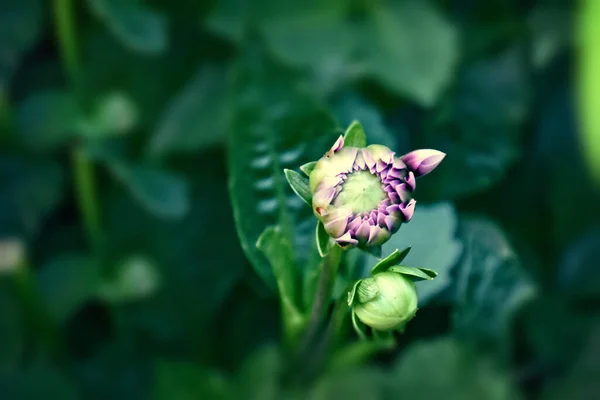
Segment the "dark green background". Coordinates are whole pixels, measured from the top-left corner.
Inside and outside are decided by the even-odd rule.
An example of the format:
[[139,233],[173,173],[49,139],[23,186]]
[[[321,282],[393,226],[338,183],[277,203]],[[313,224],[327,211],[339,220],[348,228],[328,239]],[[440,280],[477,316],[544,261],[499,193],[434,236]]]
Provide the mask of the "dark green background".
[[[424,1],[246,0],[0,0],[0,399],[203,399],[207,398],[506,399],[591,399],[600,394],[600,202],[580,152],[574,61],[576,4],[567,1],[435,0]],[[385,144],[402,154],[417,148],[436,148],[449,154],[435,172],[418,182],[416,215],[383,250],[412,246],[408,264],[438,270],[437,280],[419,284],[420,311],[393,348],[364,360],[349,328],[346,340],[351,351],[336,354],[329,367],[309,373],[301,385],[285,384],[280,343],[280,312],[267,262],[254,245],[263,228],[279,222],[290,230],[300,268],[314,268],[313,218],[286,186],[282,170],[318,158],[354,118],[363,123],[370,142]],[[82,215],[80,194],[91,176],[97,187],[92,199],[82,203],[96,207],[97,230]],[[24,253],[15,265],[7,256],[15,247]],[[374,260],[354,258],[349,264],[368,267]],[[73,21],[73,30],[58,34],[62,21]],[[311,367],[299,366],[288,374],[302,375]],[[93,169],[83,180],[78,178],[87,165]]]

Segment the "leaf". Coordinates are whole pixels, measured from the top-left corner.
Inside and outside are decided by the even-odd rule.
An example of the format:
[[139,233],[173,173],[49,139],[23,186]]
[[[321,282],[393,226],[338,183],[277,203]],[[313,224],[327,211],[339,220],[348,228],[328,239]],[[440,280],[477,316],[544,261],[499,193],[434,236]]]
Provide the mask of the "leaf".
[[232,398],[264,399],[267,400],[275,400],[280,398],[282,390],[280,381],[284,366],[283,356],[278,348],[274,345],[268,345],[255,351],[246,359],[236,375],[235,384],[236,395]]
[[510,377],[506,371],[501,370],[489,359],[470,349],[454,339],[446,337],[430,341],[423,341],[412,344],[397,361],[393,374],[393,394],[409,393],[416,398],[429,399],[441,398],[506,400],[522,398],[512,384]]
[[[313,400],[319,400],[338,399],[355,400],[368,399],[379,400],[391,398],[397,398],[400,396],[394,396],[390,397],[388,392],[390,384],[390,380],[389,376],[383,369],[365,365],[357,368],[343,370],[320,376],[316,384],[308,388],[309,393],[298,397]],[[369,342],[361,342],[366,349]]]
[[51,150],[68,142],[75,136],[75,128],[81,114],[80,108],[76,98],[72,93],[57,90],[33,93],[18,104],[16,112],[17,131],[20,139],[29,147],[36,150]]
[[324,224],[320,220],[317,222],[316,233],[316,242],[319,255],[323,258],[328,254],[330,241],[330,236],[325,230]]
[[411,249],[412,248],[408,247],[401,252],[397,249],[393,251],[390,255],[379,261],[372,269],[370,274],[373,276],[378,273],[387,271],[391,266],[398,264],[403,261],[406,256],[407,256]]
[[367,138],[364,130],[362,126],[358,121],[354,120],[348,127],[344,135],[344,145],[347,146],[363,148],[367,146]]
[[165,361],[156,362],[155,367],[157,380],[155,394],[155,400],[192,400],[200,398],[222,399],[230,397],[232,388],[225,378],[220,374],[215,371],[203,368],[196,364],[185,362]]
[[0,329],[4,338],[0,343],[0,375],[2,375],[18,370],[20,361],[25,347],[25,322],[15,293],[10,281],[4,276],[0,275],[0,306],[2,310],[0,314]]
[[0,47],[2,50],[2,56],[0,59],[0,98],[8,86],[8,82],[12,77],[16,68],[20,63],[23,53],[31,48],[37,39],[42,30],[43,14],[42,2],[39,0],[23,0],[16,2],[9,0],[0,0]]
[[[455,237],[458,221],[454,207],[451,203],[445,202],[432,205],[417,205],[412,220],[408,223],[403,225],[397,233],[383,246],[384,254],[390,254],[394,249],[410,247],[411,251],[403,261],[403,264],[429,268],[438,271],[439,275],[436,280],[416,283],[419,299],[419,307],[424,306],[448,287],[451,283],[450,270],[457,262],[462,250],[462,243]],[[378,259],[368,256],[365,261],[366,268],[379,263]]]
[[300,166],[300,170],[308,177],[309,177],[312,171],[315,167],[317,163],[316,161],[312,161]]
[[78,386],[69,375],[64,372],[60,366],[43,361],[38,361],[25,366],[22,370],[2,378],[2,397],[12,399],[32,399],[49,398],[69,400],[75,400],[80,398],[78,391]]
[[382,85],[391,89],[426,107],[431,107],[446,88],[454,74],[454,69],[458,59],[458,37],[456,28],[437,10],[426,1],[409,1],[390,4],[382,2],[372,7],[362,40],[362,49],[364,53],[364,67],[367,73],[379,81]]
[[226,74],[224,67],[212,66],[203,66],[194,75],[169,102],[161,115],[147,147],[147,153],[150,157],[159,158],[174,152],[191,152],[224,142],[225,136],[227,103],[226,102]]
[[597,260],[600,259],[600,229],[596,228],[578,238],[567,250],[558,263],[558,269],[556,274],[555,283],[556,287],[564,297],[577,301],[592,301],[600,296],[600,272],[597,267]]
[[308,184],[308,180],[295,171],[288,169],[284,169],[284,173],[287,180],[289,184],[292,189],[307,205],[312,206],[312,194]]
[[187,182],[180,177],[163,170],[158,169],[141,165],[129,165],[122,162],[113,161],[108,163],[109,169],[125,186],[135,199],[151,213],[163,218],[174,219],[183,217],[189,210],[189,199],[188,186]]
[[279,225],[282,234],[290,240],[295,251],[294,260],[300,265],[304,265],[309,257],[314,235],[314,221],[311,210],[294,194],[285,181],[284,168],[295,168],[309,161],[320,158],[334,141],[335,123],[324,107],[315,101],[310,94],[300,89],[294,74],[273,62],[268,56],[256,47],[249,47],[238,63],[232,98],[234,99],[229,148],[230,193],[238,232],[242,246],[258,275],[273,289],[274,281],[269,265],[255,246],[257,239],[267,226]]
[[136,104],[133,101],[127,94],[119,92],[113,92],[107,94],[100,98],[90,116],[80,117],[75,128],[78,135],[88,139],[102,139],[125,134],[130,132],[138,124],[139,114]]
[[36,274],[36,281],[48,312],[57,322],[64,323],[81,307],[95,296],[100,285],[100,271],[93,261],[84,256],[73,254],[68,254],[57,257],[44,265]]
[[420,268],[416,268],[407,266],[397,265],[398,266],[393,266],[388,269],[388,271],[410,276],[413,281],[427,280],[431,280],[438,276],[436,272],[428,269]]
[[[529,80],[524,52],[519,48],[512,48],[494,57],[479,60],[467,66],[460,75],[457,85],[456,95],[447,100],[448,113],[447,120],[442,119],[429,131],[424,134],[420,147],[437,149],[448,154],[441,166],[428,176],[419,192],[421,197],[441,199],[448,199],[464,197],[488,188],[505,177],[506,171],[521,157],[520,138],[521,126],[528,111],[531,86]],[[462,179],[453,179],[458,173]]]
[[393,337],[389,337],[384,339],[378,340],[352,342],[343,347],[333,354],[329,362],[327,367],[329,371],[351,370],[352,369],[365,364],[372,357],[378,353],[392,350],[396,347],[396,343]]
[[466,248],[462,260],[457,266],[454,286],[455,312],[453,318],[454,328],[458,334],[489,346],[490,344],[498,350],[506,350],[511,321],[516,312],[536,294],[536,287],[522,267],[518,258],[501,230],[493,223],[487,220],[470,218],[461,222],[460,235]]
[[167,48],[167,26],[165,17],[159,13],[147,7],[139,0],[87,0],[90,7],[97,17],[105,23],[115,37],[119,39],[123,45],[136,52],[151,54],[161,53]]
[[127,259],[117,267],[116,275],[113,279],[103,282],[98,289],[98,295],[106,301],[116,303],[143,299],[155,295],[160,285],[160,277],[155,265],[143,256],[134,256]]

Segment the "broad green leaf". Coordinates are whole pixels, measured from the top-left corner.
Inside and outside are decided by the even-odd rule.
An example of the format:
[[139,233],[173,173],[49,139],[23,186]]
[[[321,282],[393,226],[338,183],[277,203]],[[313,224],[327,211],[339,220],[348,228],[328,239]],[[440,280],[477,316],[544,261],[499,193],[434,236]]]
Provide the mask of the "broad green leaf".
[[519,399],[520,395],[512,384],[508,372],[502,370],[489,359],[484,357],[452,338],[446,337],[430,341],[423,341],[412,344],[397,361],[393,374],[393,393],[397,395],[404,393],[410,393],[414,398],[427,399],[449,398],[456,399],[479,399],[500,400]]
[[436,272],[428,269],[416,268],[408,266],[398,265],[397,266],[393,266],[388,269],[388,271],[410,276],[413,281],[427,280],[431,280],[438,276]]
[[596,22],[600,15],[600,3],[590,0],[586,0],[582,5],[579,11],[577,28],[578,52],[578,101],[580,110],[579,115],[581,123],[581,145],[588,164],[588,171],[595,181],[597,187],[600,187],[600,137],[598,133],[600,129],[600,117],[597,110],[600,105],[600,78],[597,72],[600,67],[600,50],[597,45],[598,37],[600,37],[600,28]]
[[259,238],[256,245],[257,248],[262,251],[271,264],[273,274],[276,280],[284,314],[284,323],[288,325],[287,329],[296,329],[303,323],[303,318],[298,309],[296,284],[298,271],[294,261],[293,252],[289,239],[283,235],[279,227],[268,227]]
[[411,247],[407,247],[401,252],[397,249],[393,251],[390,255],[381,260],[376,264],[373,267],[370,274],[372,276],[378,273],[387,271],[390,267],[398,264],[403,261],[410,251]]
[[295,259],[299,265],[305,265],[314,242],[314,218],[310,209],[293,192],[285,180],[284,168],[295,169],[307,162],[320,158],[331,146],[335,140],[333,135],[336,125],[326,109],[314,100],[310,94],[299,87],[296,75],[275,63],[257,45],[251,45],[238,61],[232,96],[233,103],[229,150],[230,190],[236,225],[242,246],[256,271],[270,287],[274,288],[274,281],[269,264],[255,246],[257,239],[267,226],[279,225],[283,236],[291,239]]
[[[521,157],[520,138],[523,123],[528,111],[531,87],[527,70],[527,62],[521,49],[512,48],[492,58],[480,59],[466,66],[459,76],[455,95],[448,98],[446,104],[448,108],[444,114],[440,114],[434,126],[420,137],[419,147],[437,149],[448,154],[442,164],[428,176],[419,190],[421,198],[447,199],[463,197],[484,190],[502,179],[510,167]],[[459,174],[462,179],[451,179]]]
[[167,22],[165,17],[161,14],[149,8],[140,0],[87,0],[88,5],[97,17],[105,23],[107,27],[118,40],[126,47],[136,52],[152,54],[159,53],[165,50],[168,44],[167,31]]
[[[422,307],[446,289],[451,283],[450,269],[456,264],[461,253],[462,243],[454,236],[457,229],[458,221],[454,206],[450,203],[439,203],[432,205],[424,205],[417,203],[414,216],[410,222],[402,225],[399,231],[383,246],[383,254],[391,254],[395,249],[410,247],[411,251],[402,262],[406,265],[429,268],[438,272],[439,276],[433,281],[416,282],[417,289],[419,296],[419,306]],[[367,256],[365,266],[367,270],[379,262],[378,258]]]
[[161,217],[171,219],[177,219],[183,217],[189,210],[189,190],[188,183],[182,178],[169,172],[152,167],[140,165],[129,165],[119,161],[114,160],[108,162],[107,166],[116,178],[120,180],[131,194],[148,212]]
[[348,127],[344,135],[344,145],[346,146],[357,147],[362,148],[367,146],[367,138],[364,130],[360,122],[355,119]]
[[288,169],[284,169],[284,173],[287,180],[289,184],[292,189],[307,205],[312,206],[312,194],[309,187],[308,183],[308,179],[304,177],[297,172],[293,170]]
[[173,152],[191,152],[221,143],[225,140],[226,113],[227,109],[226,96],[226,74],[223,67],[210,66],[200,68],[195,74],[170,101],[161,115],[148,144],[147,153],[150,157],[161,157]]
[[458,58],[458,31],[442,14],[426,1],[404,1],[392,3],[381,2],[371,8],[362,40],[362,48],[364,52],[364,65],[365,71],[379,81],[384,87],[388,87],[421,105],[427,107],[434,105],[452,79]]
[[65,173],[59,164],[43,158],[35,160],[30,159],[13,157],[3,154],[0,157],[0,204],[0,235],[21,236],[30,237],[37,232],[47,216],[59,205],[64,195],[65,183]]
[[204,368],[196,364],[185,362],[165,361],[155,363],[156,384],[155,395],[155,400],[194,400],[199,398],[220,399],[230,398],[232,389],[225,377],[215,371]]
[[127,134],[139,124],[139,113],[136,105],[133,101],[127,94],[118,92],[113,92],[105,95],[100,98],[92,111],[90,115],[80,117],[75,127],[77,135],[89,139],[100,139]]
[[299,167],[302,172],[308,177],[309,177],[317,162],[315,161],[311,161]]
[[134,256],[127,259],[116,268],[116,276],[109,280],[104,280],[98,288],[98,295],[102,298],[107,301],[116,303],[143,299],[154,295],[159,288],[160,284],[160,277],[156,268],[148,259],[142,256]]
[[320,220],[317,222],[316,233],[316,239],[317,249],[321,257],[325,257],[329,251],[330,237],[328,233],[325,230],[324,224]]
[[16,114],[17,130],[21,141],[34,150],[51,150],[70,141],[75,135],[75,129],[81,115],[81,110],[76,98],[72,93],[58,90],[33,93],[17,105]]
[[487,345],[491,343],[494,348],[500,351],[507,351],[509,332],[512,320],[518,310],[536,294],[536,287],[527,274],[501,229],[489,220],[473,218],[461,221],[460,236],[466,248],[461,262],[457,265],[453,287],[454,291],[455,311],[453,318],[454,328],[459,335],[469,338]]
[[100,286],[100,272],[97,265],[88,257],[72,254],[57,257],[41,267],[35,277],[45,306],[51,317],[61,323],[65,322],[81,307],[88,301],[94,298]]
[[0,49],[2,49],[2,57],[0,57],[0,98],[3,92],[8,88],[8,82],[12,77],[16,68],[20,63],[23,53],[31,48],[42,30],[43,16],[43,2],[40,0],[22,0],[18,1],[8,0],[0,0]]

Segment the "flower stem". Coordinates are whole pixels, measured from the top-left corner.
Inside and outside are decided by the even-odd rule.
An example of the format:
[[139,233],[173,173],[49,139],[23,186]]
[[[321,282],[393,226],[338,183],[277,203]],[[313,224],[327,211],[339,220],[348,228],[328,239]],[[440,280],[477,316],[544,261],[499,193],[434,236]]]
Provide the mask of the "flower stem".
[[[77,200],[88,238],[93,249],[98,251],[101,241],[101,234],[100,221],[97,202],[96,186],[93,166],[89,158],[82,149],[74,148],[72,152],[72,159]],[[62,61],[73,89],[83,101],[81,66],[79,60],[74,23],[74,0],[54,0],[54,14],[57,38],[60,46]]]

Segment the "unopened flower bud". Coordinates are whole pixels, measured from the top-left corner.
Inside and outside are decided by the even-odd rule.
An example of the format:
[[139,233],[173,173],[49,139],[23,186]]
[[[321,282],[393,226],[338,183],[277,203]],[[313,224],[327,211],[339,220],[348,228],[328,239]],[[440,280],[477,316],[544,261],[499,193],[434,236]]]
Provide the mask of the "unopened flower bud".
[[435,150],[418,150],[401,157],[396,157],[393,151],[383,145],[371,145],[365,148],[344,146],[344,140],[341,136],[333,146],[315,165],[310,174],[309,185],[312,195],[312,207],[317,218],[323,222],[326,232],[342,247],[360,247],[381,246],[398,230],[403,222],[408,222],[412,218],[416,202],[412,196],[416,186],[416,177],[429,173],[441,162],[445,154]]

